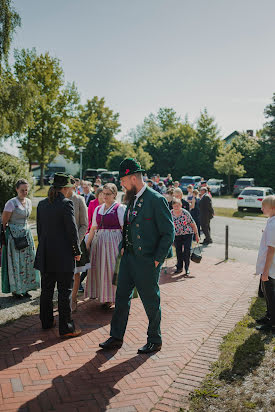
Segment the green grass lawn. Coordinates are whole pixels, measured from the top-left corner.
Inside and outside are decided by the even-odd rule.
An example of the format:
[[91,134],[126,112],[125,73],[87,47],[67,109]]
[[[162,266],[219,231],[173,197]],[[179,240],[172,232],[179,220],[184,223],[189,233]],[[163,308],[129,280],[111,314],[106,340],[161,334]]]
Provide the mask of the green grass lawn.
[[39,186],[35,186],[33,196],[36,197],[47,197],[48,191],[50,187],[49,185],[45,186],[42,188],[38,185]]
[[[264,357],[274,352],[275,338],[271,333],[264,333],[258,332],[255,328],[255,320],[264,314],[266,308],[264,299],[260,298],[254,298],[251,305],[249,312],[236,326],[232,332],[225,336],[220,348],[221,352],[219,360],[212,365],[212,371],[204,380],[200,388],[194,391],[191,395],[190,400],[191,404],[189,410],[193,412],[202,412],[210,410],[245,411],[252,409],[259,410],[261,400],[259,396],[259,402],[250,400],[255,392],[252,387],[248,388],[246,384],[243,385],[245,378],[250,374],[256,378],[258,374],[260,381],[262,372],[259,373],[258,368],[266,365],[267,371],[270,367],[269,361]],[[259,388],[256,384],[256,390],[259,390],[259,395],[261,395],[262,388]],[[265,385],[269,384],[266,380]],[[238,405],[236,410],[236,401]]]
[[30,215],[29,220],[36,221],[37,212],[37,208],[38,207],[34,206],[32,207],[32,211]]
[[235,209],[231,208],[226,208],[216,207],[214,208],[215,212],[216,217],[217,216],[232,217],[236,218],[255,217],[266,217],[260,212],[252,212],[244,211],[240,212]]

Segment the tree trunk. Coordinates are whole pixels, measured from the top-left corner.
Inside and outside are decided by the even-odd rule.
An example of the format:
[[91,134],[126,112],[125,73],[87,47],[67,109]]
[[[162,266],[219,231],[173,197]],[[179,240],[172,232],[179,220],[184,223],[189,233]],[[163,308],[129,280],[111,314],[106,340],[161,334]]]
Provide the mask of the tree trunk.
[[40,176],[40,187],[43,188],[44,186],[44,170],[45,166],[44,163],[41,163],[40,166],[41,175]]
[[32,163],[30,158],[28,158],[29,168],[29,172],[33,171],[32,170]]
[[230,183],[231,185],[230,178],[230,174],[228,174],[228,191],[227,189],[228,194],[231,194],[231,190]]

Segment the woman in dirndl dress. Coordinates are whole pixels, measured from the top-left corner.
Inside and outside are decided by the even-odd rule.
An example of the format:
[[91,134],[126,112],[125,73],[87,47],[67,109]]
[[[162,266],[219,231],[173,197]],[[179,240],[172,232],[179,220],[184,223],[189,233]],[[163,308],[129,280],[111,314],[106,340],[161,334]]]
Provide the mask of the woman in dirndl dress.
[[[15,298],[30,297],[29,291],[38,289],[40,286],[40,279],[39,272],[34,269],[35,251],[35,247],[33,237],[29,226],[27,220],[31,214],[32,206],[31,200],[27,198],[29,187],[28,182],[24,179],[19,179],[16,184],[17,197],[11,198],[6,204],[2,216],[2,222],[5,234],[5,245],[2,250],[2,293],[11,293]],[[15,247],[14,238],[22,237],[26,236],[28,244],[26,248],[19,250]]]
[[104,308],[110,308],[115,301],[116,286],[112,284],[117,259],[119,252],[119,245],[122,239],[122,231],[124,219],[125,205],[119,204],[115,201],[117,194],[117,189],[116,184],[106,183],[103,188],[104,204],[96,208],[93,217],[92,226],[87,241],[87,249],[91,248],[91,269],[89,269],[85,289],[85,297],[96,298],[102,303]]

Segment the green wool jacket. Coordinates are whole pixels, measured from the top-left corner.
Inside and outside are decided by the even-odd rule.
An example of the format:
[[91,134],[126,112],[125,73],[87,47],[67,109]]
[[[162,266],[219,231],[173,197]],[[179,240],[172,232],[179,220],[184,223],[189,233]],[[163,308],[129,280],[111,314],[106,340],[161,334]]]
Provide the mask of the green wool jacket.
[[[138,199],[134,209],[129,216],[130,227],[134,253],[136,255],[152,257],[157,261],[163,263],[174,240],[175,234],[173,219],[167,201],[162,195],[148,187],[147,187],[142,195]],[[124,225],[126,225],[129,208],[128,204],[124,218]],[[122,246],[125,247],[125,230]]]

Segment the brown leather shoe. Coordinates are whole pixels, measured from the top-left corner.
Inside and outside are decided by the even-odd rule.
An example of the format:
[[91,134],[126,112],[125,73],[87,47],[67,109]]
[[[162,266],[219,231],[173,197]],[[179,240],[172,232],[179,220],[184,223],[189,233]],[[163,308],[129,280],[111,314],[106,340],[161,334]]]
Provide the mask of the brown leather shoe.
[[81,329],[77,329],[73,332],[69,332],[65,334],[59,336],[63,339],[71,338],[79,336],[82,332]]

